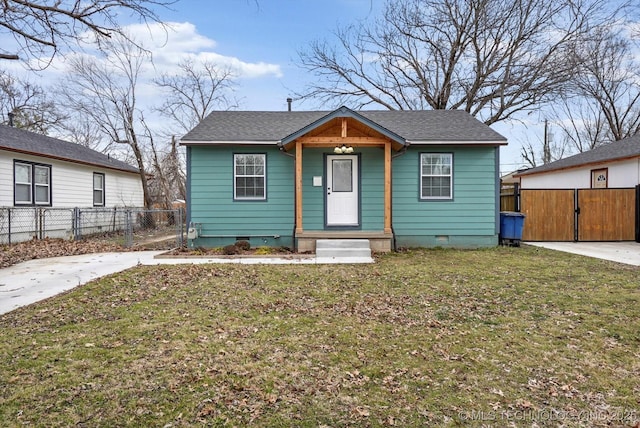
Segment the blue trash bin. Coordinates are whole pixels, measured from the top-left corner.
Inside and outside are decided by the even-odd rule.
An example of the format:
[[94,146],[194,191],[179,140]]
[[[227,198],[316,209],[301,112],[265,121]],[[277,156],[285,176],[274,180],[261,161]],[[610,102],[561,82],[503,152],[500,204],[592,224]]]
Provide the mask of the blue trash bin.
[[500,230],[499,239],[501,244],[505,245],[509,244],[519,246],[521,241],[525,215],[518,212],[500,212]]

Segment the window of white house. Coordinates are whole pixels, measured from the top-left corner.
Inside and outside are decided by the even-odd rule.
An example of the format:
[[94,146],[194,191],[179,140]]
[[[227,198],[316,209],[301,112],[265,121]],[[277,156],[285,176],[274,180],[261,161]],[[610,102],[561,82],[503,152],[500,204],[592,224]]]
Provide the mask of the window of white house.
[[31,163],[30,162],[16,161],[14,164],[14,205],[51,205],[51,166]]
[[234,154],[234,199],[239,200],[266,200],[266,154]]
[[599,169],[591,170],[591,188],[607,188],[608,186],[607,181],[608,183],[608,168]]
[[453,182],[452,178],[453,166],[453,155],[450,153],[421,153],[420,162],[420,198],[424,200],[433,200],[452,199],[452,188]]
[[93,206],[105,206],[105,175],[101,173],[93,173]]

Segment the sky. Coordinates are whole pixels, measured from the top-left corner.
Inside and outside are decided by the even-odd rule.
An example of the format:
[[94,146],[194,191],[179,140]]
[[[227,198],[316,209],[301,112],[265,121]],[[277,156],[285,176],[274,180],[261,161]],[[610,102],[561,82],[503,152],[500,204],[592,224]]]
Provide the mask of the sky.
[[[170,24],[171,30],[165,32],[157,26],[132,25],[130,29],[153,52],[153,65],[147,69],[149,82],[153,75],[174,70],[180,60],[187,57],[211,61],[234,68],[238,74],[236,82],[236,96],[241,110],[287,110],[287,97],[295,97],[295,93],[302,90],[310,76],[296,65],[299,51],[304,50],[313,40],[332,39],[332,33],[340,26],[351,24],[359,25],[365,20],[379,15],[384,4],[383,0],[179,0],[168,9],[157,9],[161,19]],[[507,138],[510,144],[501,149],[501,173],[505,174],[521,166],[520,147],[523,139],[536,139],[541,133],[541,122],[534,118],[526,118],[535,121],[528,126],[523,122],[496,124],[491,127]],[[35,79],[42,82],[53,81],[64,74],[64,56],[59,56],[47,70],[38,72]],[[305,110],[324,109],[311,101],[294,100],[292,109]],[[150,84],[141,89],[148,103],[157,102],[157,91]],[[4,61],[1,66],[14,72],[28,73],[21,65]],[[8,41],[0,37],[0,44]]]

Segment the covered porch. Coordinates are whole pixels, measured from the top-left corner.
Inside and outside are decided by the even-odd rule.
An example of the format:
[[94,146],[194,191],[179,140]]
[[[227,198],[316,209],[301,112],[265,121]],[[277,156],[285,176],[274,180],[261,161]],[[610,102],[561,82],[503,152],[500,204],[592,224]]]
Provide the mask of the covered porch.
[[[393,247],[392,216],[392,153],[404,150],[408,143],[401,137],[348,109],[338,110],[282,140],[279,145],[281,150],[295,158],[294,240],[298,251],[315,251],[316,239],[366,239],[370,241],[371,250],[381,252],[390,251]],[[321,209],[324,215],[321,223],[317,217],[319,209],[313,211],[308,207],[313,204]],[[377,221],[366,221],[371,213],[362,211],[376,211]],[[311,163],[311,157],[322,159],[322,167]],[[350,174],[343,185],[338,182],[339,175]],[[336,172],[338,167],[343,164],[349,167]],[[347,212],[351,203],[355,212]],[[362,179],[363,170],[367,180]],[[353,203],[349,199],[351,192]],[[337,207],[332,209],[332,202]]]

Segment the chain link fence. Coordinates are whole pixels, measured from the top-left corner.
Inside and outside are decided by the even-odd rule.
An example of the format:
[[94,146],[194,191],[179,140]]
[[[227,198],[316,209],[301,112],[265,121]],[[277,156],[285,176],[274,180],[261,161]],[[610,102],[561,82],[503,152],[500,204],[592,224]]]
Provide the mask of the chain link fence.
[[155,209],[150,210],[139,208],[62,208],[36,207],[0,207],[0,244],[11,244],[35,239],[56,238],[77,240],[101,237],[107,237],[120,244],[129,247],[142,243],[168,241],[174,240],[176,248],[184,245],[185,221],[183,208],[169,210]]

